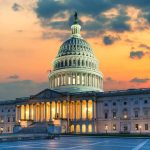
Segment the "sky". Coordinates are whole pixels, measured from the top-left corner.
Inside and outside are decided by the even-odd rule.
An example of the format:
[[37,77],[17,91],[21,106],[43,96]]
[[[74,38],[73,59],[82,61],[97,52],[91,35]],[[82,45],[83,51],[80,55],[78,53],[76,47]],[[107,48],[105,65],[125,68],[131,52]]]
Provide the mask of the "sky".
[[113,90],[120,90],[138,88],[150,88],[150,7],[150,0],[78,0],[29,0],[31,1],[23,0],[0,0],[0,100],[14,99],[20,97],[24,97],[35,94],[48,87],[48,71],[53,69],[52,64],[62,43],[69,38],[71,31],[70,27],[73,21],[73,15],[75,11],[77,11],[82,29],[81,33],[83,38],[90,44],[99,62],[99,68],[104,74],[104,91]]

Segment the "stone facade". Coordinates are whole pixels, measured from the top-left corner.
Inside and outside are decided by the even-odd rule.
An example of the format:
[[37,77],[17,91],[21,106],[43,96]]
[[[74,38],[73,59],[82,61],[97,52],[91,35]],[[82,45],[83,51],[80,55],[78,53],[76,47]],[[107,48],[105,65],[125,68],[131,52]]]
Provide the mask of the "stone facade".
[[14,101],[13,100],[11,101],[4,101],[0,102],[0,133],[12,133],[13,131],[14,126],[16,122],[16,116],[15,118],[16,114],[16,110]]

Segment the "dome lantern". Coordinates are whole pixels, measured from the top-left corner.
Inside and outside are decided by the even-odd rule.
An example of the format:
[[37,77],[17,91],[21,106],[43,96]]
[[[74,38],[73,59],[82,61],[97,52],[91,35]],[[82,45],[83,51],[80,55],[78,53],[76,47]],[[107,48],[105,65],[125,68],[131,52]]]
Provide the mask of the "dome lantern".
[[74,17],[74,23],[71,27],[72,31],[72,33],[71,37],[77,37],[81,38],[80,32],[81,28],[81,27],[78,23],[78,17],[77,12],[75,12]]

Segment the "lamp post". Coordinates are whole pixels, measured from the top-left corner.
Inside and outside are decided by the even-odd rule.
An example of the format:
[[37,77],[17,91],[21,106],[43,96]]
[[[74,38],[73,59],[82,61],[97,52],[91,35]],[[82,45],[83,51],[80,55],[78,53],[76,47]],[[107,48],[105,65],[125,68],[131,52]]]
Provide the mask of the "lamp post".
[[139,129],[140,129],[140,133],[141,135],[142,126],[140,124]]
[[0,132],[2,135],[3,131],[3,127],[0,128]]
[[108,128],[108,125],[105,125],[105,130],[107,135]]

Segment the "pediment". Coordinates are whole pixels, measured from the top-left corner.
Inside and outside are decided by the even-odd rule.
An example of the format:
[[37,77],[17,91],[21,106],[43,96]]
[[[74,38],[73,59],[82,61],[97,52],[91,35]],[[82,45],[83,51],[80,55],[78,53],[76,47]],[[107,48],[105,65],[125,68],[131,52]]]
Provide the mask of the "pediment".
[[35,95],[31,96],[30,99],[48,99],[60,97],[65,96],[63,94],[53,90],[49,89],[46,89],[40,92]]

